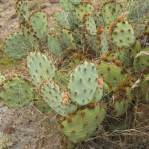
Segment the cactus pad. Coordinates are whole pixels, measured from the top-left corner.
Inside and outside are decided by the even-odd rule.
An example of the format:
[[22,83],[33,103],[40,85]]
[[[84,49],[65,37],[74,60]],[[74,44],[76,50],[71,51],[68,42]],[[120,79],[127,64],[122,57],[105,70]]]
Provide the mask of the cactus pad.
[[68,87],[70,91],[70,96],[72,100],[73,101],[80,105],[85,105],[91,102],[93,99],[98,83],[97,80],[98,76],[96,68],[94,64],[92,63],[85,62],[84,64],[77,66],[73,74],[72,72],[70,80]]
[[5,43],[4,48],[4,50],[5,54],[12,58],[17,59],[21,59],[21,58],[26,56],[29,51],[30,50],[31,50],[26,39],[21,32],[18,32],[14,33],[8,37],[8,38]]
[[61,55],[62,53],[62,48],[60,42],[58,38],[51,35],[48,35],[48,48],[51,53],[57,56]]
[[39,86],[42,82],[54,77],[55,73],[55,67],[52,62],[53,61],[48,60],[48,58],[43,54],[41,54],[37,52],[38,53],[34,52],[36,53],[30,53],[30,54],[27,58],[27,63],[28,69],[32,79],[33,83],[34,84]]
[[63,121],[61,123],[61,127],[62,131],[67,138],[74,143],[77,143],[82,141],[88,138],[92,135],[93,135],[99,125],[103,120],[105,117],[106,112],[106,108],[104,106],[100,105],[97,105],[93,108],[86,108],[82,110],[77,111],[75,114],[71,115]]
[[0,97],[4,102],[5,103],[9,106],[15,108],[19,108],[29,104],[33,99],[34,97],[33,89],[29,82],[25,81],[24,79],[18,78],[14,78],[11,80],[6,81],[2,87],[1,91],[0,92]]
[[57,113],[63,116],[67,116],[69,113],[73,113],[77,108],[77,106],[73,104],[72,105],[69,101],[69,98],[67,94],[63,92],[63,94],[60,90],[59,86],[54,83],[55,82],[49,81],[49,83],[42,86],[42,90],[41,91],[43,98],[48,105]]
[[75,7],[75,15],[79,22],[83,22],[84,21],[84,17],[91,14],[93,10],[93,8],[91,4],[87,3],[81,3],[81,4]]
[[87,16],[87,19],[85,23],[87,32],[91,35],[94,35],[95,37],[96,33],[96,25],[93,17],[89,16],[88,18]]
[[140,71],[143,72],[141,71],[145,71],[149,72],[148,70],[149,66],[149,51],[141,51],[141,52],[137,54],[134,60],[134,65],[135,71],[138,71],[136,72]]
[[59,26],[60,25],[62,27],[66,29],[71,29],[70,18],[70,16],[68,12],[62,11],[64,12],[56,12],[54,16],[55,19]]
[[131,25],[126,21],[122,21],[120,22],[119,22],[113,27],[112,32],[111,38],[113,43],[118,47],[121,48],[128,48],[132,46],[135,42],[135,38],[134,31]]
[[48,33],[48,19],[46,13],[42,12],[37,12],[33,14],[30,18],[31,25],[33,29],[33,30],[38,38],[41,40],[39,41],[46,41],[46,40]]
[[101,13],[105,23],[107,24],[105,25],[108,25],[114,21],[119,15],[120,17],[120,15],[122,12],[122,5],[119,3],[113,2],[115,1],[109,1],[111,2],[106,2],[103,6],[101,10]]
[[112,63],[102,62],[97,66],[99,77],[103,78],[106,83],[107,83],[109,87],[113,89],[113,88],[117,87],[117,84],[118,86],[120,82],[125,79],[125,76],[122,72],[121,68],[114,64]]

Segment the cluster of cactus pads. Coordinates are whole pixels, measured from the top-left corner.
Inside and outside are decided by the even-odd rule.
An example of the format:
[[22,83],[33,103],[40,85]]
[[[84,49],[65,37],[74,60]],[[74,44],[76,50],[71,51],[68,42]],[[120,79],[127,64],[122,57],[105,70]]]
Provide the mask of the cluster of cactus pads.
[[[40,92],[44,100],[51,108],[55,112],[65,118],[60,122],[62,130],[67,137],[74,143],[82,141],[93,133],[96,129],[99,123],[104,119],[106,112],[106,106],[102,103],[98,103],[101,99],[103,95],[103,88],[102,84],[98,83],[98,75],[95,64],[86,62],[76,67],[75,71],[70,75],[70,79],[68,84],[65,88],[61,86],[60,82],[58,85],[53,78],[54,71],[56,74],[54,67],[50,61],[45,55],[38,53],[31,53],[27,59],[27,63],[30,74],[33,82],[37,80],[35,85],[40,89]],[[78,123],[79,118],[83,120]]]
[[[128,111],[132,101],[139,100],[139,102],[149,102],[149,46],[148,40],[142,45],[140,37],[134,28],[133,24],[130,24],[131,20],[130,14],[126,16],[123,4],[113,1],[109,1],[104,3],[101,8],[95,9],[93,1],[87,0],[60,0],[60,5],[63,11],[57,12],[53,15],[55,26],[50,30],[48,26],[48,18],[46,13],[42,11],[31,11],[27,0],[17,0],[16,7],[18,16],[20,20],[20,30],[10,35],[4,45],[4,53],[15,60],[26,59],[28,73],[31,77],[27,80],[20,76],[8,78],[0,74],[0,97],[8,106],[16,108],[23,107],[33,101],[42,111],[45,107],[48,111],[51,109],[59,115],[58,120],[62,132],[68,139],[74,143],[80,142],[90,137],[102,123],[106,116],[107,110],[111,110],[114,117],[119,117],[123,115]],[[64,64],[68,60],[72,62],[70,53],[83,55],[83,61],[79,59],[79,65],[70,67],[74,70],[71,70],[61,73],[65,68]],[[141,36],[145,36],[146,39],[149,39],[149,23],[145,23]],[[92,56],[89,61],[85,54]],[[38,99],[35,103],[36,95],[38,90]],[[63,61],[59,61],[60,56]],[[53,60],[58,57],[55,61]]]

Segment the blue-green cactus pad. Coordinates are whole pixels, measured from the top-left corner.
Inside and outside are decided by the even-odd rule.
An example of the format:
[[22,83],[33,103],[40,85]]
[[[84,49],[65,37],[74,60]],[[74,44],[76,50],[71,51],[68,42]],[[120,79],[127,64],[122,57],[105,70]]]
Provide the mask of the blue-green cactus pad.
[[51,60],[50,60],[46,57],[47,56],[38,52],[34,52],[34,53],[32,52],[27,58],[27,66],[32,79],[33,83],[34,84],[39,86],[42,82],[47,80],[53,78],[55,74],[55,67]]
[[33,14],[30,18],[30,22],[33,29],[36,35],[41,41],[45,41],[47,37],[48,33],[48,18],[46,13],[42,12],[35,12],[37,13],[33,13]]
[[121,21],[123,22],[119,22],[114,26],[113,31],[111,37],[112,41],[117,47],[122,48],[128,48],[132,46],[135,42],[135,36],[134,31],[131,25],[126,21]]
[[24,36],[22,32],[16,32],[14,33],[8,37],[8,38],[5,43],[4,48],[4,53],[10,57],[14,59],[20,59],[26,56],[29,51],[31,50],[31,47],[29,46],[28,41],[25,36]]
[[59,86],[54,83],[55,82],[49,81],[48,84],[44,84],[42,87],[41,91],[43,98],[48,105],[58,114],[59,114],[63,116],[67,116],[69,113],[73,113],[77,108],[77,106],[73,104],[69,103],[63,103],[63,92],[60,90]]
[[2,89],[0,91],[0,97],[4,102],[5,103],[10,107],[17,108],[23,107],[23,106],[27,105],[33,100],[34,96],[33,88],[30,83],[20,78],[13,78],[12,80],[6,81],[2,87]]
[[87,16],[87,19],[85,23],[87,32],[91,35],[96,36],[97,28],[96,30],[96,25],[95,21],[93,17],[89,16],[88,18]]
[[72,100],[73,101],[80,105],[85,105],[89,103],[93,100],[96,89],[98,85],[97,78],[98,80],[98,75],[97,73],[96,66],[92,63],[85,62],[85,63],[78,66],[77,66],[75,70],[71,75],[68,87],[70,91],[70,96]]
[[62,53],[62,47],[59,39],[57,39],[59,38],[51,35],[48,35],[48,48],[51,53],[57,56],[60,56]]

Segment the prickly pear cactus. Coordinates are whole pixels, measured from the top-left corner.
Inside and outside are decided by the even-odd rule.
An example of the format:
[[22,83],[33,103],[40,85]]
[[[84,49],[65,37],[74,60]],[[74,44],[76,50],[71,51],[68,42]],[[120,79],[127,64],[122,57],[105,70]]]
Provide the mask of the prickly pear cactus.
[[88,18],[87,16],[87,19],[85,23],[87,32],[91,35],[95,36],[97,31],[95,22],[93,17],[89,16]]
[[50,35],[48,35],[48,48],[51,53],[57,56],[60,56],[62,53],[62,47],[59,39],[58,38],[58,37]]
[[125,49],[121,49],[116,52],[116,57],[122,62],[125,67],[132,67],[134,59],[137,53],[140,52],[141,48],[141,46],[139,42],[137,40],[135,44],[135,45],[129,48]]
[[5,103],[10,107],[17,108],[19,108],[29,104],[33,99],[34,97],[33,88],[28,81],[25,81],[24,79],[16,77],[11,80],[7,80],[2,87],[1,91],[0,92],[0,97],[4,102]]
[[29,21],[30,12],[29,11],[28,0],[17,0],[16,5],[16,10],[17,14],[19,17],[21,23],[24,23]]
[[55,82],[49,81],[48,84],[44,84],[42,87],[41,93],[42,93],[43,98],[48,105],[55,111],[57,111],[55,112],[59,114],[59,115],[66,116],[70,113],[73,113],[77,108],[77,106],[71,103],[70,99],[69,98],[69,94],[68,96],[67,92],[62,92],[59,87],[59,86],[54,83]]
[[40,86],[40,84],[44,81],[45,81],[54,77],[55,73],[55,67],[51,60],[47,60],[49,59],[43,54],[38,53],[40,52],[34,52],[34,53],[32,52],[27,58],[27,66],[32,79],[33,84],[38,85],[36,86]]
[[5,43],[4,48],[4,50],[5,54],[12,58],[17,60],[22,58],[26,56],[29,51],[31,50],[29,46],[28,47],[28,42],[27,42],[25,37],[24,36],[22,32],[16,32],[14,33],[8,37],[8,38]]
[[74,13],[78,21],[78,22],[83,23],[84,20],[86,16],[91,15],[93,10],[93,6],[91,4],[87,3],[83,2],[85,3],[82,3],[76,6],[74,11],[76,11]]
[[128,48],[132,46],[135,42],[135,38],[134,31],[131,25],[126,21],[122,19],[123,20],[121,20],[114,24],[111,28],[111,39],[112,41],[117,47],[122,48]]
[[104,82],[108,84],[107,85],[111,88],[109,89],[113,89],[117,87],[121,81],[125,79],[125,74],[122,73],[122,69],[118,66],[113,63],[103,62],[101,62],[97,67],[98,72],[99,76],[99,77],[103,78]]
[[60,26],[66,29],[71,29],[71,27],[70,20],[71,22],[70,18],[70,14],[68,12],[62,11],[64,12],[59,12],[55,13],[54,17],[59,26]]
[[103,105],[95,105],[95,106],[91,108],[87,108],[80,110],[75,113],[71,115],[63,121],[61,123],[61,129],[64,134],[68,139],[69,140],[74,143],[78,143],[86,139],[92,135],[96,130],[99,125],[103,120],[105,118],[106,110],[105,106]]
[[34,32],[35,32],[35,34],[40,41],[46,41],[48,33],[48,21],[47,14],[43,12],[35,12],[30,18],[30,22]]
[[121,15],[122,11],[122,5],[120,3],[113,1],[108,1],[110,2],[105,2],[105,3],[102,8],[101,10],[101,14],[103,18],[106,25],[108,25],[112,23],[117,17]]
[[96,89],[98,85],[98,76],[96,68],[96,66],[92,63],[85,62],[84,64],[77,66],[77,67],[73,73],[71,75],[70,81],[68,87],[70,91],[70,96],[73,102],[75,102],[80,105],[85,105],[91,102],[93,99]]
[[141,52],[137,54],[134,60],[134,67],[135,71],[140,72],[145,71],[149,72],[148,70],[149,66],[149,51],[141,51]]

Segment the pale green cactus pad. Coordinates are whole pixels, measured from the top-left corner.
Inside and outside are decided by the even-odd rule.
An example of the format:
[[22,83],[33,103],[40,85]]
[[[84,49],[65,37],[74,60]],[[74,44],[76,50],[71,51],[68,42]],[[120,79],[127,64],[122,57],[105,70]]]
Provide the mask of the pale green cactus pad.
[[68,95],[60,90],[59,86],[54,83],[55,82],[49,81],[48,84],[44,84],[42,87],[41,93],[42,93],[43,98],[48,105],[58,114],[63,116],[67,116],[69,113],[73,113],[77,108],[77,106],[71,103],[70,103]]
[[112,33],[111,37],[112,41],[117,47],[122,48],[128,48],[132,46],[135,42],[135,38],[134,31],[131,25],[126,21],[122,21],[120,22],[119,22],[114,26],[112,30],[113,30]]
[[11,80],[6,81],[2,87],[2,88],[0,92],[0,99],[2,99],[6,105],[8,105],[10,107],[15,108],[19,108],[29,104],[33,99],[34,97],[33,87],[32,86],[29,82],[24,80],[25,79],[18,78],[14,78]]
[[103,78],[106,83],[107,83],[111,90],[112,89],[113,89],[119,85],[119,83],[125,79],[125,75],[122,73],[122,69],[116,65],[112,63],[102,62],[97,66],[98,73],[99,75],[99,77]]
[[62,47],[59,39],[58,38],[58,37],[50,35],[48,35],[48,50],[53,54],[57,56],[60,56],[62,53]]
[[121,15],[122,11],[122,5],[120,3],[112,1],[108,2],[106,2],[103,6],[101,10],[101,13],[105,23],[107,25],[111,24],[117,17]]
[[26,56],[29,51],[31,50],[29,44],[28,46],[28,42],[22,33],[23,32],[16,32],[14,33],[8,37],[8,38],[5,43],[4,48],[4,52],[7,56],[17,60],[18,59],[20,59]]
[[61,123],[61,129],[64,134],[68,139],[69,140],[74,143],[78,143],[84,140],[89,138],[92,134],[93,135],[97,128],[101,123],[105,117],[106,113],[106,107],[103,105],[97,105],[93,108],[86,108],[82,110],[77,111],[77,112],[72,115],[71,115],[63,121]]
[[139,72],[139,71],[143,72],[141,71],[145,71],[149,72],[148,70],[149,68],[149,51],[141,51],[141,52],[137,54],[134,60],[134,67],[135,71]]
[[96,36],[97,29],[96,28],[96,24],[93,17],[89,16],[88,18],[87,16],[87,19],[85,23],[87,32],[91,35]]
[[43,12],[35,12],[30,18],[30,22],[34,32],[35,32],[36,36],[41,40],[39,41],[46,41],[46,40],[48,33],[48,21],[47,14]]
[[28,66],[29,73],[31,76],[33,84],[38,85],[36,86],[40,86],[40,85],[42,82],[53,78],[55,74],[55,67],[51,60],[50,60],[46,57],[47,56],[38,52],[34,52],[34,53],[32,52],[27,58],[27,68]]
[[96,89],[98,85],[98,76],[96,68],[96,66],[92,63],[85,62],[85,63],[80,65],[76,67],[75,71],[71,74],[71,76],[68,87],[70,91],[70,96],[73,102],[75,102],[80,105],[85,105],[89,103],[93,100]]
[[69,12],[68,12],[62,11],[64,12],[56,12],[54,16],[55,19],[58,24],[59,25],[64,28],[67,29],[71,29],[71,24],[70,23],[71,19],[70,21],[70,16]]

